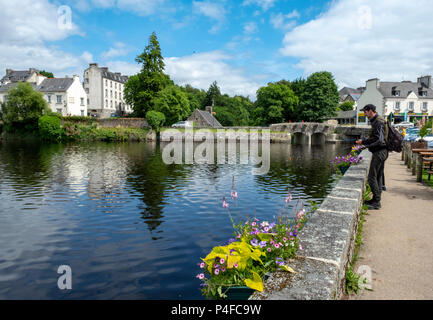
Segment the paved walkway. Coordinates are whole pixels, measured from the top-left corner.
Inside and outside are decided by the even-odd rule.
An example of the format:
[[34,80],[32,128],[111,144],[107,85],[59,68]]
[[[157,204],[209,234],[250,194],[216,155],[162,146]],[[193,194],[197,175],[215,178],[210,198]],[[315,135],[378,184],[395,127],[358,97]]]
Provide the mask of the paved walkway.
[[385,175],[387,190],[382,193],[382,209],[369,211],[364,224],[363,241],[358,260],[354,267],[354,271],[358,270],[359,266],[366,265],[372,269],[372,291],[363,290],[357,295],[349,296],[350,300],[433,299],[433,189],[425,184],[416,182],[415,178],[401,160],[401,154],[391,153],[385,165]]

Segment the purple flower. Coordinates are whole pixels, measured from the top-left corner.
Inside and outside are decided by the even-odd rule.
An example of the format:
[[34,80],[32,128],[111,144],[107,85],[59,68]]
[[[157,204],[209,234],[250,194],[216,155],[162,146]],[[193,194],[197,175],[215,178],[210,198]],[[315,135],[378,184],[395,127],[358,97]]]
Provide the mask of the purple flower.
[[250,245],[256,246],[260,245],[259,244],[257,239],[253,238],[250,243],[252,244]]
[[276,264],[280,266],[285,264],[284,263],[284,262],[282,258],[278,257],[276,259]]
[[265,241],[261,241],[259,244],[260,248],[262,248],[266,246],[267,244],[267,242]]

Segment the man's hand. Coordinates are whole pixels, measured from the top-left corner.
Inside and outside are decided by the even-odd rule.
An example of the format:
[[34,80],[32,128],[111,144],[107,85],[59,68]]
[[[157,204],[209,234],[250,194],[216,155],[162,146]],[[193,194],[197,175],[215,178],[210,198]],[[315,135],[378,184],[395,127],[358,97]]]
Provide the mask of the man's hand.
[[362,139],[358,139],[360,140],[356,140],[356,144],[361,145],[362,145]]

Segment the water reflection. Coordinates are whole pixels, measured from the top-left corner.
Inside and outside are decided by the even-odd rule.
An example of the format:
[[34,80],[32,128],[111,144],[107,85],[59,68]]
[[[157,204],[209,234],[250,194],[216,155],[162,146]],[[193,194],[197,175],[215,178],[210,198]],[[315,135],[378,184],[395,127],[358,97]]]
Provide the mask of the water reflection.
[[[47,145],[34,143],[2,143],[0,147],[0,262],[0,299],[201,299],[196,278],[198,258],[204,257],[213,246],[224,243],[231,235],[232,231],[229,218],[220,203],[223,196],[229,198],[233,175],[239,198],[236,203],[229,199],[231,212],[237,221],[248,215],[256,215],[261,219],[272,219],[284,206],[284,196],[290,189],[296,198],[319,200],[331,189],[335,179],[330,173],[329,161],[336,154],[345,154],[350,146],[327,145],[315,148],[272,143],[270,170],[265,176],[251,175],[252,164],[191,164],[187,165],[165,164],[162,158],[162,145],[151,143],[135,143],[113,144],[102,143],[86,144]],[[57,289],[57,266],[69,264],[73,271],[73,291],[66,293]]]

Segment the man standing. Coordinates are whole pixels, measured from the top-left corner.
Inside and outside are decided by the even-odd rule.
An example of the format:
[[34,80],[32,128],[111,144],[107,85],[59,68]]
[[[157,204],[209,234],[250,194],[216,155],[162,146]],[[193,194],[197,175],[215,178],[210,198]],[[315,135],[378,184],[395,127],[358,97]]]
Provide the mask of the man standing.
[[381,208],[381,194],[384,181],[384,164],[388,156],[388,152],[386,144],[388,133],[388,129],[384,119],[376,113],[376,107],[371,104],[367,104],[362,110],[370,121],[372,127],[372,131],[370,137],[366,139],[360,139],[355,142],[359,145],[364,145],[372,154],[372,158],[369,171],[368,180],[371,190],[373,194],[373,198],[365,203],[369,209],[374,209],[376,210]]

